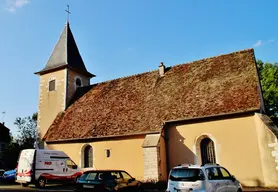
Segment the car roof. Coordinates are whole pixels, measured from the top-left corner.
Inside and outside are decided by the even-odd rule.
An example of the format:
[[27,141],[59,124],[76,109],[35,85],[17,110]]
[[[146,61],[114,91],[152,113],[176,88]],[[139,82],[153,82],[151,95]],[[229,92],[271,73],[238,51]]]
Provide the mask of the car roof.
[[198,168],[200,169],[214,167],[222,167],[218,164],[206,164],[202,165],[196,164],[180,164],[180,165],[173,167],[173,169],[186,168]]
[[127,172],[124,170],[110,169],[104,169],[100,170],[90,170],[84,171],[84,173],[97,172]]

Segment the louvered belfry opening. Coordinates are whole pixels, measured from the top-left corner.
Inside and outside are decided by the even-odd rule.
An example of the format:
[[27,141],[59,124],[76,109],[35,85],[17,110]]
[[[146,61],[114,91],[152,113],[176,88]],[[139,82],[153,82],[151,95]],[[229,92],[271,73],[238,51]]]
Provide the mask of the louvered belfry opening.
[[92,149],[93,151],[92,147],[88,145],[88,146],[85,147],[84,152],[84,168],[91,167],[92,167],[92,162],[93,158]]
[[206,138],[202,139],[202,140],[200,144],[201,152],[201,154],[202,164],[211,163],[216,163],[215,152],[214,146],[214,142],[209,138]]

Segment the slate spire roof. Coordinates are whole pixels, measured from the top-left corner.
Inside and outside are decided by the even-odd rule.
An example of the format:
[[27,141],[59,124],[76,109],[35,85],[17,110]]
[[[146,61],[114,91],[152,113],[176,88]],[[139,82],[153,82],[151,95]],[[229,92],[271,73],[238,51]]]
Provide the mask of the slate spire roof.
[[70,28],[69,22],[67,21],[65,26],[53,51],[44,68],[40,71],[35,73],[36,74],[42,74],[64,68],[69,68],[75,71],[83,74],[90,77],[96,76],[88,72],[85,66],[81,56]]

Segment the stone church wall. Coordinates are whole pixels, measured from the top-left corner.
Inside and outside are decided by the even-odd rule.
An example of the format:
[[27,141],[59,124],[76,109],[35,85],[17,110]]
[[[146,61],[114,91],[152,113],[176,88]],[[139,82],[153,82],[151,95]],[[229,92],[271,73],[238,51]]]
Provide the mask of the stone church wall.
[[270,187],[274,186],[278,187],[278,144],[276,135],[272,132],[269,126],[270,126],[265,120],[264,122],[265,118],[264,115],[259,114],[255,114],[254,118],[256,125],[256,129],[258,137],[258,142],[260,151],[260,155],[262,164],[262,170],[264,178],[263,184],[266,186],[270,186]]
[[[168,128],[168,135],[165,137],[169,138],[168,145],[169,169],[179,164],[186,163],[190,163],[201,164],[200,152],[199,142],[200,138],[204,137],[209,138],[213,141],[214,145],[216,162],[225,167],[238,179],[242,182],[243,185],[250,186],[262,186],[265,182],[265,177],[262,164],[264,163],[261,157],[261,151],[259,147],[259,141],[254,118],[254,114],[250,114],[245,116],[235,116],[228,118],[217,119],[206,121],[204,120],[199,122],[180,124],[172,124]],[[278,181],[278,176],[274,178]],[[273,166],[273,170],[275,170],[275,166]],[[263,144],[267,147],[266,143]],[[259,140],[263,142],[265,141]]]
[[[134,136],[132,137],[120,137],[117,139],[112,138],[106,141],[94,141],[86,143],[77,143],[55,144],[48,144],[48,149],[53,149],[62,150],[66,152],[69,156],[77,165],[81,167],[83,159],[82,158],[82,150],[84,145],[91,145],[93,149],[93,165],[92,169],[121,169],[125,170],[137,179],[142,180],[144,179],[144,162],[143,155],[142,144],[144,140],[144,136]],[[110,157],[106,157],[106,150],[110,149]]]
[[86,86],[90,85],[90,81],[89,78],[88,78],[77,73],[71,70],[68,70],[67,73],[68,82],[67,84],[68,88],[67,93],[67,103],[69,102],[76,90],[77,89],[76,85],[75,81],[76,83],[76,78],[80,78],[82,83],[82,86]]
[[[65,73],[66,75],[65,70],[61,70],[46,74],[40,76],[39,102],[38,117],[38,129],[40,137],[41,139],[49,127],[52,123],[59,112],[64,110],[65,106]],[[55,79],[55,90],[53,91],[49,91],[49,81]]]

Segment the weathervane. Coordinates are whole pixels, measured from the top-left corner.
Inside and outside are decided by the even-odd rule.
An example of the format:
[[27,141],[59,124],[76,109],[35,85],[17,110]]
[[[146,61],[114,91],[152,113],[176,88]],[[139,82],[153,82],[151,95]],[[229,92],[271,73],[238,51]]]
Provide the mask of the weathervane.
[[65,10],[67,13],[67,23],[69,20],[69,14],[71,14],[71,12],[69,10],[69,5],[67,5],[67,10]]

